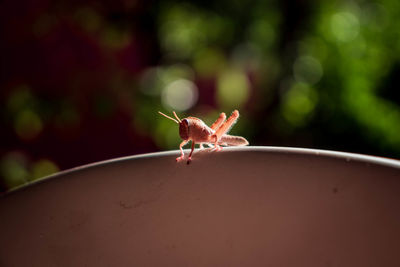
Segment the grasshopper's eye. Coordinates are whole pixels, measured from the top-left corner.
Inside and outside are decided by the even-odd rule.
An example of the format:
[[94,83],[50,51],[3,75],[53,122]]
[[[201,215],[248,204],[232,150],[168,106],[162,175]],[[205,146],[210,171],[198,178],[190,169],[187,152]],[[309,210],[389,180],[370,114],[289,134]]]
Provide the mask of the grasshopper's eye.
[[181,119],[181,122],[179,126],[179,133],[182,139],[187,140],[189,137],[189,121],[187,119],[183,119],[182,121]]

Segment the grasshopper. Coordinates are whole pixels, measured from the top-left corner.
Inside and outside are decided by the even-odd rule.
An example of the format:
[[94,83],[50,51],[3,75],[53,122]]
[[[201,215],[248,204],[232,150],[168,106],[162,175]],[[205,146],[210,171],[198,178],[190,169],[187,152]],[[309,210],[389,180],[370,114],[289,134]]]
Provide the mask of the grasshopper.
[[190,141],[192,141],[191,146],[191,151],[188,157],[187,164],[190,164],[195,146],[195,144],[198,144],[202,150],[204,144],[210,147],[214,147],[215,151],[219,151],[223,148],[220,146],[244,146],[249,144],[245,138],[239,136],[227,135],[228,132],[239,117],[239,112],[235,109],[226,121],[226,113],[221,113],[215,122],[209,128],[201,119],[194,117],[188,117],[180,120],[175,111],[172,111],[176,119],[166,115],[159,111],[159,114],[179,124],[179,135],[183,140],[179,146],[181,153],[180,157],[176,158],[177,162],[184,159],[184,154],[183,147]]

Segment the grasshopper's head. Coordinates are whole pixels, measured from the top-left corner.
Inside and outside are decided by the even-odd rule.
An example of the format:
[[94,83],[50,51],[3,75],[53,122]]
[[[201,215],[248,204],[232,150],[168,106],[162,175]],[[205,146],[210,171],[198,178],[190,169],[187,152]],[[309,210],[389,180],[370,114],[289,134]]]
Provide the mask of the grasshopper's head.
[[172,120],[178,124],[179,124],[179,134],[182,139],[185,140],[189,139],[189,120],[185,118],[185,119],[180,120],[174,110],[173,113],[176,119],[175,119],[160,112],[159,113],[165,117]]

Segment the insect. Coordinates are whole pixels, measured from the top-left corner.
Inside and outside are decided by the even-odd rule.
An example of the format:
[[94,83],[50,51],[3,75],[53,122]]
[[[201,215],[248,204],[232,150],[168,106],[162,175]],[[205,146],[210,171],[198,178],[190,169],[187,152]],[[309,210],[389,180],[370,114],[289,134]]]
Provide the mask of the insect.
[[179,146],[181,153],[180,157],[176,158],[176,162],[184,159],[183,147],[190,141],[192,141],[191,147],[191,151],[188,157],[187,164],[191,162],[195,144],[199,144],[202,149],[204,144],[210,147],[214,147],[216,151],[220,151],[223,148],[220,146],[244,146],[249,144],[247,140],[240,136],[235,136],[226,134],[237,120],[239,116],[239,112],[235,109],[226,121],[226,113],[221,113],[215,122],[209,128],[201,119],[194,117],[188,117],[181,120],[173,110],[173,113],[176,119],[175,119],[159,111],[159,114],[179,124],[179,135],[183,140]]

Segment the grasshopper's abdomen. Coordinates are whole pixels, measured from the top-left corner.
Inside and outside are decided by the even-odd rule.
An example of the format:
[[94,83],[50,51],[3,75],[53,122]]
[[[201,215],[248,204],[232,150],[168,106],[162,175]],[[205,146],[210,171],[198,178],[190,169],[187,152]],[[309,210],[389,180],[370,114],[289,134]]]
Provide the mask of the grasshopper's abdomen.
[[244,138],[240,136],[236,136],[230,135],[225,134],[224,136],[223,134],[219,142],[220,145],[233,146],[244,146],[249,144],[247,140]]

